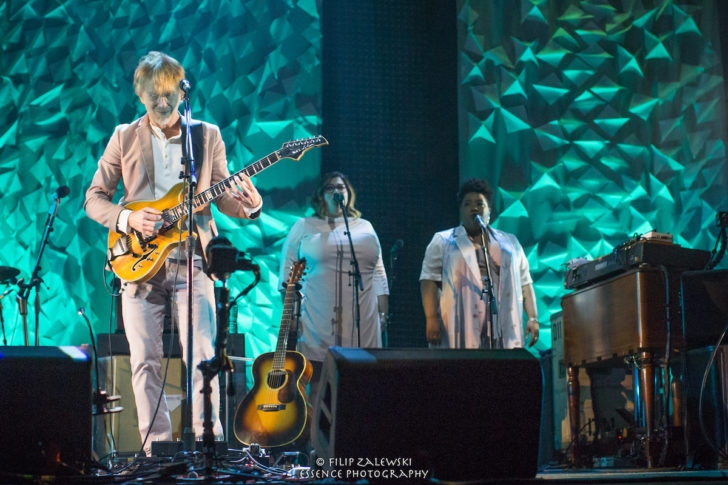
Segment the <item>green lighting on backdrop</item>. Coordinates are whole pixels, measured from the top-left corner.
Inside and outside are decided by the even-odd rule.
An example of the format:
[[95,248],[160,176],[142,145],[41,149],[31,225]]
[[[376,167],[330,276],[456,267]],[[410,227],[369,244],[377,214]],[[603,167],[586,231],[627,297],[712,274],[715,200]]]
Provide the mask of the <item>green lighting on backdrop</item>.
[[[106,230],[83,215],[83,199],[98,159],[116,124],[133,120],[144,111],[133,92],[132,75],[138,59],[149,50],[162,50],[181,60],[193,85],[192,116],[220,125],[232,172],[280,148],[285,141],[318,134],[320,127],[320,25],[315,1],[226,2],[222,1],[136,2],[76,1],[8,1],[0,6],[3,54],[0,58],[0,106],[5,130],[0,136],[0,184],[4,192],[0,206],[5,229],[0,236],[0,265],[17,267],[27,279],[34,265],[51,195],[60,184],[71,187],[71,196],[63,200],[52,237],[44,256],[40,345],[64,345],[88,342],[88,331],[75,310],[84,305],[98,333],[108,332],[111,298],[103,286],[102,271],[106,247]],[[257,176],[255,181],[264,196],[265,212],[259,220],[247,223],[217,214],[220,230],[240,249],[250,251],[261,268],[262,282],[240,304],[235,330],[246,332],[247,355],[257,355],[274,345],[282,304],[277,290],[279,250],[290,225],[306,211],[305,196],[320,172],[320,152],[311,149],[299,162],[284,160]],[[22,329],[14,302],[3,300],[9,344],[23,344]],[[233,296],[251,281],[252,275],[240,274],[230,279]]]
[[[577,257],[597,258],[635,234],[655,229],[673,234],[675,242],[689,248],[712,249],[715,241],[715,210],[725,203],[728,177],[725,161],[723,72],[720,60],[715,7],[711,1],[562,1],[528,0],[505,2],[467,0],[458,2],[460,147],[460,177],[481,176],[499,188],[500,214],[495,226],[518,235],[528,254],[543,322],[560,307],[565,261]],[[550,348],[550,334],[543,333],[540,348]]]
[[[725,201],[728,173],[725,162],[723,76],[718,51],[715,9],[712,1],[561,1],[527,0],[504,2],[461,0],[457,3],[459,59],[460,177],[483,176],[499,187],[497,227],[518,234],[531,262],[542,318],[557,310],[563,291],[563,264],[573,256],[599,257],[633,234],[654,229],[672,233],[678,243],[691,248],[712,249],[716,232],[710,233],[715,211]],[[0,234],[0,265],[17,267],[26,279],[34,264],[52,192],[61,184],[71,187],[71,196],[63,201],[49,247],[44,254],[40,343],[48,346],[87,343],[88,333],[76,310],[84,305],[98,333],[108,331],[110,300],[102,279],[106,231],[82,213],[83,193],[115,124],[134,120],[143,110],[133,94],[131,75],[139,57],[151,49],[164,50],[182,61],[194,86],[192,108],[194,116],[220,125],[232,169],[239,169],[279,148],[284,141],[318,134],[321,123],[321,31],[316,0],[164,2],[10,1],[0,4],[3,55],[0,59],[0,185],[3,189],[0,210],[5,229]],[[277,279],[279,247],[293,221],[307,212],[306,199],[320,171],[320,151],[312,150],[299,162],[285,160],[255,178],[267,204],[262,218],[249,224],[218,215],[219,227],[238,249],[249,249],[262,269],[262,282],[241,305],[233,330],[246,333],[247,355],[255,356],[274,347],[281,307]],[[13,300],[2,301],[10,343],[22,344],[22,331]],[[242,274],[231,278],[232,294],[246,286],[251,276]],[[547,331],[541,339],[541,349],[550,345]]]

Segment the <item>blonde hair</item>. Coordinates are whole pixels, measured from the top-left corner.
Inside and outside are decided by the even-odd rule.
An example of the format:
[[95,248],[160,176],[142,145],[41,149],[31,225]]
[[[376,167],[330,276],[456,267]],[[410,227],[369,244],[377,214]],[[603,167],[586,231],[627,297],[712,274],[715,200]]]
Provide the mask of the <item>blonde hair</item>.
[[333,179],[338,177],[342,179],[347,188],[348,198],[346,208],[348,217],[359,218],[362,214],[355,208],[356,196],[355,191],[348,179],[342,172],[334,171],[323,175],[318,185],[313,194],[311,204],[315,211],[316,215],[320,218],[325,219],[328,215],[324,194],[325,188]]
[[178,61],[171,57],[161,52],[155,51],[151,51],[141,58],[134,73],[134,88],[137,95],[141,97],[143,86],[147,81],[151,81],[156,92],[159,93],[167,93],[171,92],[178,87],[180,81],[185,78],[185,73],[184,69]]

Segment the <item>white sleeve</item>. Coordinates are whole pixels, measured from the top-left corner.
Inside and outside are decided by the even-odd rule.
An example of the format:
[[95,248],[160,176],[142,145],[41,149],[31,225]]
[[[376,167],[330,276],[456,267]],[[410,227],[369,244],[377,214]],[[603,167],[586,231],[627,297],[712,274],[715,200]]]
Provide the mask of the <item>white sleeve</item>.
[[128,219],[133,211],[128,209],[124,209],[120,214],[117,223],[117,230],[122,233],[128,234]]
[[520,243],[515,236],[513,236],[514,242],[519,258],[519,264],[518,268],[520,279],[521,287],[532,283],[532,279],[530,273],[530,266],[528,260],[522,247]]
[[442,281],[443,259],[445,244],[444,238],[439,233],[434,235],[426,250],[421,269],[420,280],[430,280],[439,282]]
[[254,214],[259,212],[262,210],[263,202],[261,197],[261,201],[256,207],[252,208],[244,207],[244,210],[247,216],[250,217]]
[[372,226],[371,230],[377,243],[378,251],[378,257],[374,268],[372,284],[374,291],[377,296],[389,294],[388,282],[382,255],[381,245],[375,231]]

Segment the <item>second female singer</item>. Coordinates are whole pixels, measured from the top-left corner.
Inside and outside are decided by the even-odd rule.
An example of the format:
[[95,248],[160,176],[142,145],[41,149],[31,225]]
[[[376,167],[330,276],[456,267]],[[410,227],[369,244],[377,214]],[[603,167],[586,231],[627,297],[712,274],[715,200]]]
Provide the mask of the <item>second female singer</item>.
[[[302,283],[301,325],[298,349],[312,363],[314,371],[309,389],[315,391],[320,377],[322,364],[329,346],[358,347],[369,348],[382,346],[380,327],[388,314],[388,287],[379,239],[370,222],[362,218],[360,212],[355,208],[356,194],[347,177],[342,172],[333,172],[323,175],[311,198],[315,215],[299,219],[290,230],[282,249],[280,281],[285,282],[293,262],[303,257],[307,260],[307,271]],[[354,269],[342,206],[346,212],[354,250],[361,274],[363,287],[359,294],[360,327],[358,331],[355,324]]]

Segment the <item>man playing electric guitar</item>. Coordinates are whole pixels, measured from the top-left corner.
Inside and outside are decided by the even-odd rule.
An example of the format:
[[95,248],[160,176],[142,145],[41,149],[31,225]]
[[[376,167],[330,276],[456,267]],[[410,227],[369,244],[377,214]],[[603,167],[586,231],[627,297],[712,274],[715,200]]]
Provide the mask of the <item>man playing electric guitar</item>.
[[[135,91],[147,113],[131,123],[117,126],[99,162],[86,196],[84,208],[90,218],[119,233],[132,233],[139,238],[152,238],[163,226],[163,214],[156,208],[142,207],[132,211],[112,202],[120,178],[123,184],[123,203],[158,200],[180,181],[178,177],[183,168],[182,132],[187,130],[178,111],[183,96],[178,84],[184,79],[184,70],[178,61],[160,52],[149,52],[140,61],[133,76]],[[161,400],[157,417],[152,421],[158,396],[162,389],[162,335],[166,301],[172,299],[173,322],[187,322],[186,264],[185,251],[180,248],[172,251],[156,273],[144,282],[125,282],[122,295],[122,308],[126,334],[129,343],[131,372],[141,437],[148,455],[154,440],[172,440],[172,427],[165,398]],[[202,270],[205,247],[217,232],[210,205],[206,204],[194,213],[195,230],[198,236],[194,260],[193,315],[194,332],[193,367],[193,426],[196,436],[201,437],[203,418],[202,376],[196,365],[214,356],[215,318],[213,283]],[[218,126],[203,122],[193,122],[191,132],[193,138],[198,193],[229,177],[225,149]],[[253,219],[260,214],[263,199],[248,178],[241,175],[234,178],[239,190],[228,190],[214,200],[219,210],[231,217]],[[222,437],[222,427],[217,414],[219,407],[219,388],[216,378],[212,384],[214,433]],[[187,356],[187,324],[178,325],[183,356]]]

